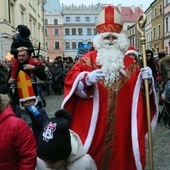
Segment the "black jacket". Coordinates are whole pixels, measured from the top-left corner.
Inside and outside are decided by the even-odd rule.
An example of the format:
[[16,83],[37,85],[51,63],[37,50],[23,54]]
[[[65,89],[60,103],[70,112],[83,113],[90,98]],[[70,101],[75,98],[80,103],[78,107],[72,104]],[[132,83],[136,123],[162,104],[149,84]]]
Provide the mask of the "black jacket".
[[31,39],[25,38],[23,38],[18,34],[14,36],[16,37],[13,38],[13,43],[12,41],[10,53],[14,55],[14,58],[17,58],[17,54],[18,54],[17,48],[21,47],[24,46],[22,47],[27,47],[28,48],[28,52],[31,56],[31,53],[35,52],[34,51],[34,49],[30,40]]
[[5,74],[0,67],[0,93],[2,94],[6,94],[8,92],[7,81],[5,75]]

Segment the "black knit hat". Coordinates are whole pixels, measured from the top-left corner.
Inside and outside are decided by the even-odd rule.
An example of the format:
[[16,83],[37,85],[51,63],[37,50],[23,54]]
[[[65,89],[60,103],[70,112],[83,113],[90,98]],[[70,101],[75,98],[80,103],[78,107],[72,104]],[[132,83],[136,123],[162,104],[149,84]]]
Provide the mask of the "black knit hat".
[[37,153],[40,158],[44,160],[55,161],[64,160],[62,159],[67,159],[71,153],[71,142],[69,128],[70,123],[71,119],[71,115],[67,110],[63,109],[60,110],[59,110],[55,113],[55,117],[53,118],[48,119],[43,125],[43,129],[40,135],[38,140],[38,144]]
[[18,25],[16,29],[17,31],[18,29],[18,31],[23,38],[28,38],[26,37],[30,36],[31,33],[30,32],[29,28],[27,26],[23,25]]

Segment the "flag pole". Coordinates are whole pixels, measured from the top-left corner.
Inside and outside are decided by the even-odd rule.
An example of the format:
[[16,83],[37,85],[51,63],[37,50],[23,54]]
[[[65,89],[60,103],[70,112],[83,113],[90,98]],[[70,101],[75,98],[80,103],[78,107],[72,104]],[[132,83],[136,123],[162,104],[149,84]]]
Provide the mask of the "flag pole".
[[[151,124],[150,111],[150,107],[149,94],[149,90],[148,79],[145,79],[144,81],[145,93],[146,103],[147,115],[147,119],[148,135],[148,141],[149,157],[149,164],[150,170],[153,170],[153,157],[152,140]],[[144,27],[146,23],[147,19],[146,15],[144,14],[142,14],[139,18],[137,24],[137,29],[138,31],[141,35],[141,37],[142,51],[143,67],[147,67],[146,56],[146,48],[145,50],[146,41],[145,34],[143,30],[142,30]]]

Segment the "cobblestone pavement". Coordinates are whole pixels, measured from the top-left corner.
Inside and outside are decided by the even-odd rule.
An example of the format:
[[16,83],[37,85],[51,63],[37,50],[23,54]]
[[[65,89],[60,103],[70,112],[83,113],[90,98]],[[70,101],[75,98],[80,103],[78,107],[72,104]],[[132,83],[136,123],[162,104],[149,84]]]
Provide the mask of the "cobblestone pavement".
[[[158,122],[155,130],[152,136],[153,146],[153,160],[154,170],[170,170],[170,129],[167,128],[162,120],[159,124]],[[45,108],[50,118],[51,117],[52,117],[57,110],[60,109],[63,98],[63,95],[61,95],[51,94],[50,96],[46,96],[47,104],[47,105]],[[148,155],[147,158],[147,164],[145,170],[149,170]],[[148,151],[147,152],[148,154]]]
[[55,112],[61,108],[61,104],[63,99],[63,95],[60,95],[52,94],[48,96],[45,96],[47,105],[44,109],[45,109],[49,117],[53,117]]

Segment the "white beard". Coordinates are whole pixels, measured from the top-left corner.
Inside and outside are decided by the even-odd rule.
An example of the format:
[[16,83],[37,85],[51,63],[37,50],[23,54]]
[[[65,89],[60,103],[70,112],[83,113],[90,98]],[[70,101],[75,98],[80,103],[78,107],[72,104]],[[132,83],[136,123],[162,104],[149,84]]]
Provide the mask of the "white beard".
[[124,56],[125,50],[126,50],[128,46],[128,42],[126,38],[121,37],[120,39],[119,36],[120,34],[111,33],[119,38],[115,40],[114,40],[112,45],[109,45],[110,41],[106,40],[103,40],[103,37],[106,37],[108,34],[97,35],[93,42],[94,44],[94,46],[98,53],[97,52],[96,63],[101,66],[102,66],[103,73],[106,75],[104,79],[104,84],[107,86],[109,86],[119,79],[119,74],[121,73],[126,76],[126,74],[124,70],[124,60],[123,62]]

